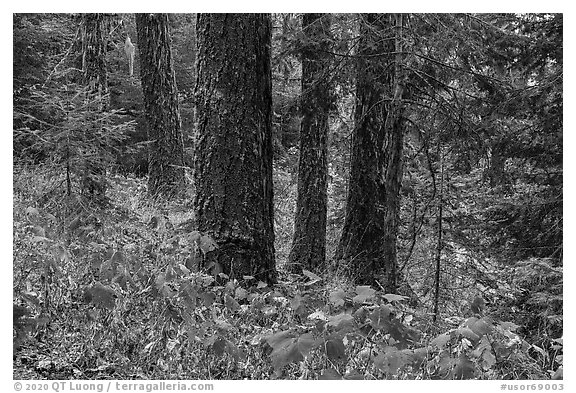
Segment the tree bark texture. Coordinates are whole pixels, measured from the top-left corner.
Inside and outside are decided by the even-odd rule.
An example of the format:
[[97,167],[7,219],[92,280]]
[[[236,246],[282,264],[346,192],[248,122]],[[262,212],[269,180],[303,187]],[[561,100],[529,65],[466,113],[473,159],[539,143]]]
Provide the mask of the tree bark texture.
[[436,322],[439,314],[439,309],[441,281],[441,267],[443,244],[443,216],[444,172],[444,168],[442,160],[442,152],[439,150],[440,164],[440,175],[439,194],[438,205],[437,228],[437,241],[436,258],[435,281],[435,285],[433,317],[433,321]]
[[177,196],[183,190],[185,182],[183,140],[176,82],[170,40],[168,14],[137,14],[136,19],[140,66],[140,72],[150,144],[149,149],[149,166],[148,193],[153,196],[161,196],[169,198]]
[[398,230],[399,194],[401,180],[403,131],[401,102],[402,88],[399,84],[396,50],[394,30],[395,16],[386,14],[369,14],[363,16],[358,54],[356,91],[355,124],[352,138],[351,166],[344,226],[335,256],[336,260],[343,262],[351,278],[358,284],[373,284],[376,279],[387,291],[394,292],[396,288],[396,239]]
[[493,139],[490,143],[491,147],[490,152],[490,165],[488,171],[488,176],[491,186],[495,187],[503,183],[505,178],[506,145],[507,145],[505,141],[500,140],[496,137],[493,137]]
[[[82,82],[88,89],[86,99],[87,107],[91,107],[96,112],[102,112],[108,109],[109,105],[108,87],[106,63],[107,34],[108,30],[109,15],[96,13],[82,14],[80,25],[81,56]],[[102,147],[97,139],[96,142],[88,143],[84,147],[84,156],[82,161],[83,169],[81,191],[88,199],[99,204],[107,203],[106,192],[107,186],[106,169],[101,157]],[[87,139],[91,139],[95,136],[88,129]],[[94,124],[93,126],[99,127],[103,126]]]
[[196,195],[194,204],[198,229],[214,238],[218,245],[218,249],[206,255],[206,264],[217,262],[228,276],[241,278],[245,275],[254,276],[263,281],[274,282],[276,278],[274,250],[271,113],[271,25],[270,16],[266,14],[197,14],[197,45],[196,130],[194,168]]
[[107,21],[108,15],[96,13],[88,13],[82,15],[80,30],[80,35],[82,42],[82,57],[83,83],[87,86],[91,92],[96,92],[101,96],[105,95],[108,91],[106,64]]
[[332,99],[330,77],[331,56],[329,52],[330,46],[330,14],[303,14],[302,27],[306,43],[302,50],[301,112],[302,116],[300,128],[300,150],[298,172],[297,199],[293,240],[288,262],[289,270],[300,273],[302,269],[315,270],[325,266],[326,240],[328,153],[327,142],[329,123],[329,115]]

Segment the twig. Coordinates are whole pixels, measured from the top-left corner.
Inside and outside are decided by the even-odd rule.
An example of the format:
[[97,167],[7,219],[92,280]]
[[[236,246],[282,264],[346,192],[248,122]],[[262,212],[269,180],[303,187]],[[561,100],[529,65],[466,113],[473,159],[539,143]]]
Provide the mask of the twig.
[[55,73],[57,72],[57,68],[67,59],[71,51],[75,44],[78,37],[79,31],[77,30],[74,38],[68,49],[61,60],[60,61],[54,68],[50,73],[45,81],[42,86],[42,88],[45,88],[47,84]]

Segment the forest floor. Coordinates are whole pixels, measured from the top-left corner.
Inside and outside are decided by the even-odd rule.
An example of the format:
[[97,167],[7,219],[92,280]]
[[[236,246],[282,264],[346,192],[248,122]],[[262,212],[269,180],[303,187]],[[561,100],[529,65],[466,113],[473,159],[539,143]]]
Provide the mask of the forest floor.
[[[13,225],[14,323],[14,379],[305,379],[546,379],[553,373],[543,361],[529,355],[531,345],[518,335],[516,324],[489,316],[484,310],[448,317],[433,323],[427,309],[410,306],[404,296],[383,293],[366,286],[354,286],[338,275],[319,275],[305,271],[303,275],[289,275],[280,267],[280,281],[273,287],[247,276],[242,280],[228,280],[220,273],[196,268],[203,252],[212,247],[210,240],[192,229],[191,199],[169,205],[153,203],[146,198],[144,180],[122,176],[111,177],[109,190],[110,206],[103,210],[83,205],[79,199],[67,197],[62,187],[51,180],[48,169],[19,167],[14,174]],[[279,231],[277,251],[282,259],[290,237]]]

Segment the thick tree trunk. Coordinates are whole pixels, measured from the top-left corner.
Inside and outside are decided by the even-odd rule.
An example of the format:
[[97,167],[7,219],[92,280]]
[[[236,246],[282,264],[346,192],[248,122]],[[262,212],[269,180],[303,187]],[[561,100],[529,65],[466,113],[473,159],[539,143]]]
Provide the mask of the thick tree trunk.
[[326,239],[328,152],[327,147],[327,140],[329,125],[329,112],[332,100],[330,85],[330,64],[331,56],[328,52],[330,48],[330,14],[304,14],[302,28],[308,44],[302,50],[302,94],[301,103],[302,117],[300,131],[300,148],[295,225],[292,247],[289,257],[289,270],[300,273],[302,269],[315,270],[325,265]]
[[218,245],[218,249],[206,255],[206,264],[217,262],[229,276],[241,278],[245,275],[254,276],[261,280],[271,282],[276,280],[274,251],[271,117],[271,69],[270,64],[271,26],[269,14],[197,14],[197,43],[198,47],[196,101],[197,117],[194,165],[196,193],[194,204],[198,229],[214,238]]
[[153,196],[175,197],[182,191],[185,183],[183,141],[178,101],[178,95],[171,49],[167,14],[137,14],[136,18],[141,78],[150,144],[149,151],[149,166],[148,193]]
[[[107,26],[109,16],[105,14],[90,13],[82,15],[80,26],[82,81],[88,90],[86,98],[87,106],[98,112],[106,111],[109,106],[108,86],[106,64]],[[82,194],[94,202],[104,204],[108,201],[105,195],[107,187],[106,170],[102,155],[102,147],[98,140],[85,146],[83,161],[83,171],[81,189]],[[86,139],[93,139],[93,135],[89,134]],[[103,127],[100,125],[95,124],[95,127]]]
[[355,282],[362,284],[373,284],[376,279],[389,292],[396,291],[396,240],[398,228],[399,194],[401,180],[403,131],[401,99],[403,91],[397,74],[399,69],[395,64],[400,60],[394,55],[396,38],[385,35],[393,29],[395,16],[383,14],[363,16],[358,54],[355,119],[355,128],[353,133],[350,175],[345,220],[335,259],[344,263]]
[[107,40],[106,35],[107,33],[106,28],[108,15],[95,13],[82,14],[81,26],[82,56],[83,83],[88,86],[91,92],[104,96],[108,91],[106,64],[106,44]]

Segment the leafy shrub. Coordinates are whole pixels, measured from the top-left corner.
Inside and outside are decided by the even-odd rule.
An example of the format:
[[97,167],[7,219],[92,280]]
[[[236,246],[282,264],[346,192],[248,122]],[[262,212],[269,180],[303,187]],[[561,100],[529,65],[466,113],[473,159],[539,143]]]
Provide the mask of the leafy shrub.
[[563,276],[562,267],[556,265],[552,259],[533,258],[528,260],[519,262],[514,266],[507,269],[506,275],[512,278],[501,296],[503,302],[499,310],[503,313],[510,309],[514,311],[515,321],[521,326],[518,331],[532,343],[529,349],[532,357],[538,360],[542,367],[551,373],[556,370],[562,365],[563,309]]
[[[15,295],[17,311],[23,304],[30,313],[16,319],[17,352],[21,354],[49,337],[55,352],[66,353],[60,360],[36,369],[42,375],[66,378],[114,377],[201,379],[205,378],[400,379],[483,379],[545,377],[529,354],[531,347],[518,333],[522,328],[510,322],[501,322],[496,315],[479,315],[484,310],[477,308],[477,315],[465,318],[456,315],[432,328],[429,315],[410,307],[405,296],[383,293],[367,286],[350,287],[330,282],[312,272],[304,271],[302,275],[281,275],[278,285],[270,286],[247,275],[240,280],[229,280],[217,265],[203,266],[203,255],[217,247],[211,238],[194,230],[191,219],[150,206],[135,217],[124,211],[108,210],[106,215],[69,204],[54,215],[42,208],[22,207],[18,199],[15,211]],[[134,198],[113,188],[112,198]],[[23,328],[19,321],[31,321],[30,327]]]

